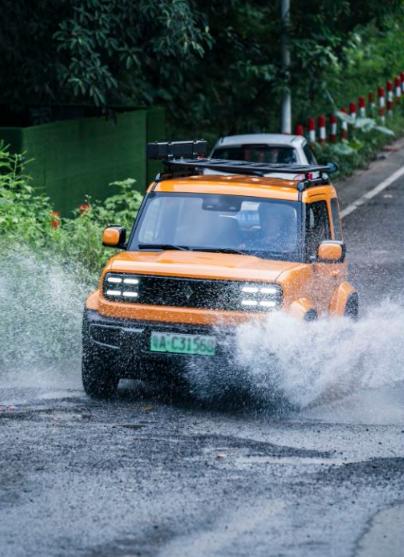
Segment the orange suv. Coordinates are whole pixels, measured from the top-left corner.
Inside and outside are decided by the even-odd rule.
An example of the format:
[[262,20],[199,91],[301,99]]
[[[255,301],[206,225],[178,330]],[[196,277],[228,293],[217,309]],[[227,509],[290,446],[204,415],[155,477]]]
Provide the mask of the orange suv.
[[[274,312],[283,311],[308,322],[326,314],[356,317],[358,313],[358,294],[349,281],[336,192],[328,177],[336,165],[275,165],[203,158],[206,148],[205,141],[190,142],[158,143],[148,145],[149,157],[164,161],[166,173],[158,176],[149,187],[128,239],[124,228],[112,226],[104,230],[103,244],[123,250],[110,259],[101,274],[98,289],[87,298],[84,315],[82,375],[85,392],[93,397],[110,397],[116,392],[119,379],[132,377],[147,380],[177,379],[190,361],[203,360],[231,361],[232,350],[231,339],[238,324],[248,320],[269,319]],[[290,179],[272,178],[273,173],[291,175]],[[219,174],[203,175],[205,169]]]

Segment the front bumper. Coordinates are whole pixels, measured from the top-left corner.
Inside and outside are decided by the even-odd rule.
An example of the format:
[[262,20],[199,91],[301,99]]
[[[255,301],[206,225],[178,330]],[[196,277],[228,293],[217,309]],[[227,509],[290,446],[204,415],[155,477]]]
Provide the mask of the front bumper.
[[[158,377],[163,373],[167,375],[176,375],[186,368],[189,363],[198,361],[213,362],[217,365],[230,364],[235,348],[235,327],[215,327],[204,325],[196,325],[128,320],[106,317],[93,310],[86,309],[83,318],[83,350],[96,351],[103,361],[107,361],[113,371],[117,373],[120,377],[148,379],[154,374]],[[150,338],[152,331],[156,331],[183,334],[191,334],[214,335],[216,339],[216,356],[193,356],[182,354],[150,352]]]

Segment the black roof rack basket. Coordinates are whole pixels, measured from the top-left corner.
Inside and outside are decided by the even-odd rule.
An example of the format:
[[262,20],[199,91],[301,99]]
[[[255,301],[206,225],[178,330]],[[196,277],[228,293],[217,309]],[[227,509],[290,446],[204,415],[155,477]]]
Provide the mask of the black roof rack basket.
[[[337,171],[337,165],[333,163],[325,165],[313,164],[309,165],[295,164],[276,164],[206,158],[207,142],[203,140],[194,141],[149,143],[147,147],[148,158],[160,160],[166,165],[170,176],[181,175],[189,175],[201,172],[206,169],[213,170],[223,173],[256,176],[266,176],[278,173],[294,175],[303,175],[307,185],[328,181],[328,175]],[[314,173],[318,174],[318,178],[312,177]]]

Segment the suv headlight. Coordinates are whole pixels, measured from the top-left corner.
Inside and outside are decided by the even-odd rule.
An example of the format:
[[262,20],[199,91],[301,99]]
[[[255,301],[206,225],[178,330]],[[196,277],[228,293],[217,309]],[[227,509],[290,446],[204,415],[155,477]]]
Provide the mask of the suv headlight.
[[276,309],[280,307],[282,303],[282,290],[280,286],[275,284],[251,283],[246,283],[240,287],[240,304],[244,310],[245,309],[249,308],[253,311],[268,311]]
[[107,273],[104,278],[103,287],[103,291],[104,297],[110,300],[129,301],[136,301],[139,295],[139,286],[140,278],[135,276],[123,274],[111,273]]

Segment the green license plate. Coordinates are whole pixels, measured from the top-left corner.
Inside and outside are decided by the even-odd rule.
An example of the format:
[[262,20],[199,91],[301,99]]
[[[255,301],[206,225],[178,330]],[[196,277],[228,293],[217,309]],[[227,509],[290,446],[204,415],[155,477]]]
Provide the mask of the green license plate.
[[212,336],[202,335],[181,334],[158,332],[152,332],[150,339],[150,351],[155,352],[172,353],[192,355],[210,356],[214,356],[216,351],[216,338]]

